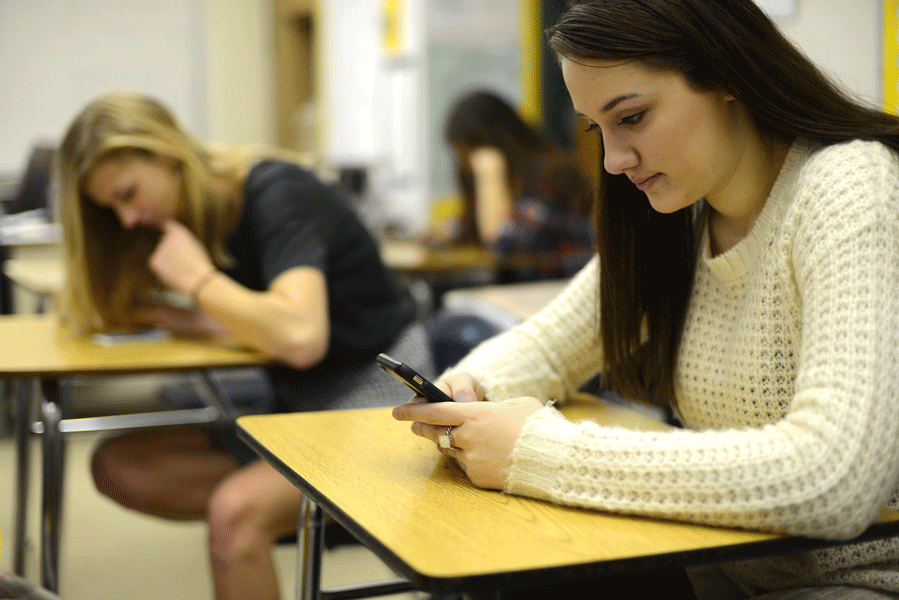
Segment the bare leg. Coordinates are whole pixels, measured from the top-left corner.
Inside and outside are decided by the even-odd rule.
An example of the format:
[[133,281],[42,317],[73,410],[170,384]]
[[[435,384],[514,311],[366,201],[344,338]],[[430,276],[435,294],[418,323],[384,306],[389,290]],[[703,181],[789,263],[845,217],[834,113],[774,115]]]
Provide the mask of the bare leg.
[[267,463],[259,460],[240,469],[231,456],[214,447],[206,433],[198,428],[183,427],[163,430],[134,432],[105,440],[95,452],[92,465],[95,482],[99,491],[125,507],[148,514],[175,520],[206,519],[209,525],[209,549],[217,600],[275,600],[279,598],[278,581],[270,550],[277,539],[296,531],[301,494],[298,489]]
[[228,474],[236,470],[238,466],[230,455],[214,447],[206,433],[199,428],[180,427],[160,430],[139,431],[108,439],[101,443],[93,456],[92,467],[95,484],[100,492],[125,507],[147,514],[177,520],[204,519],[212,492]]
[[301,492],[265,461],[257,461],[235,472],[222,481],[210,500],[208,512],[210,531],[210,553],[217,600],[276,600],[280,598],[277,575],[271,553],[274,542],[285,535],[296,531]]

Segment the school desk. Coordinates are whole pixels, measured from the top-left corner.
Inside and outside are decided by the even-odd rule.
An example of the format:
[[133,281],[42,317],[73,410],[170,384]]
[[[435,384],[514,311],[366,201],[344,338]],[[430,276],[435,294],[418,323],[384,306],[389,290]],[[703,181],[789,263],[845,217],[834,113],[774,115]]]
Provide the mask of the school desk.
[[474,287],[459,288],[447,291],[443,297],[443,306],[451,311],[483,315],[494,321],[512,325],[527,319],[542,308],[558,295],[570,281],[569,279],[555,279],[529,282],[489,285]]
[[[437,452],[433,443],[410,433],[408,423],[393,421],[390,408],[352,410],[239,417],[239,432],[250,445],[304,493],[298,558],[297,597],[306,600],[323,597],[319,585],[321,512],[322,508],[417,589],[432,592],[503,590],[614,573],[623,570],[651,570],[736,560],[827,546],[834,542],[628,516],[572,508],[475,488],[453,462]],[[636,428],[663,428],[668,426],[629,409],[581,395],[563,411],[572,419],[589,418]],[[888,511],[860,539],[885,537],[899,533],[899,513]]]
[[[29,437],[32,432],[42,434],[42,491],[40,560],[42,585],[53,592],[57,590],[59,531],[64,452],[63,436],[68,433],[154,427],[191,423],[211,423],[236,418],[235,412],[217,381],[209,376],[208,369],[266,364],[267,359],[263,354],[211,339],[197,338],[174,338],[104,347],[95,343],[91,337],[72,336],[55,314],[0,315],[0,379],[6,380],[16,404],[15,425],[17,472],[16,530],[14,534],[14,572],[24,576],[24,548],[30,451]],[[196,379],[209,405],[200,408],[76,419],[63,418],[60,380],[72,376],[103,376],[175,371],[198,372],[202,375]],[[38,423],[31,422],[34,413],[40,414]]]

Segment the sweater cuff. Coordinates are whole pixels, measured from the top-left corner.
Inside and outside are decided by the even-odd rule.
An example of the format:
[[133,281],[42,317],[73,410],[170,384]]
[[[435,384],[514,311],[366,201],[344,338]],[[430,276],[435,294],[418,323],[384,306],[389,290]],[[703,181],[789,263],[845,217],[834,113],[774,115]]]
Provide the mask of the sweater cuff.
[[552,501],[557,495],[557,481],[560,465],[568,463],[568,445],[564,441],[569,439],[574,425],[550,404],[533,415],[525,424],[511,454],[512,464],[507,474],[504,492],[511,494]]

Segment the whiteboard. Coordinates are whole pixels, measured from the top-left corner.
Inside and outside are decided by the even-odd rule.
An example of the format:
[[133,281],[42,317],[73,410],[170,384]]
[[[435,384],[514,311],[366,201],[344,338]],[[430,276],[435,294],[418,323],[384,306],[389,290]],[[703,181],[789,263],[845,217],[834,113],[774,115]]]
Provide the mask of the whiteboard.
[[111,89],[128,89],[153,95],[165,103],[189,130],[203,138],[205,127],[202,111],[205,93],[201,4],[193,0],[0,0],[0,170],[0,176],[19,175],[35,141],[57,142],[74,115],[92,98]]

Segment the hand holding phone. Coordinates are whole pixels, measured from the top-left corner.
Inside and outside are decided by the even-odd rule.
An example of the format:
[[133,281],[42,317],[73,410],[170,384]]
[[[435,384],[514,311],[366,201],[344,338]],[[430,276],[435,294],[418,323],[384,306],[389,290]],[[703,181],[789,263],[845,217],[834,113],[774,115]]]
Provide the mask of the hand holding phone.
[[412,390],[418,395],[423,397],[429,402],[453,402],[452,398],[443,392],[432,383],[409,366],[394,359],[383,353],[378,355],[376,361],[379,367],[389,373]]

